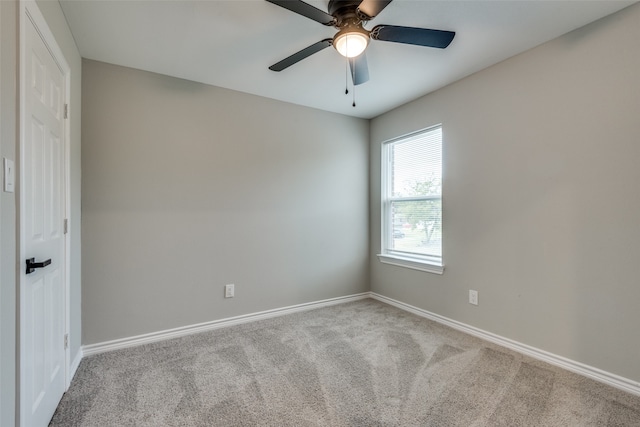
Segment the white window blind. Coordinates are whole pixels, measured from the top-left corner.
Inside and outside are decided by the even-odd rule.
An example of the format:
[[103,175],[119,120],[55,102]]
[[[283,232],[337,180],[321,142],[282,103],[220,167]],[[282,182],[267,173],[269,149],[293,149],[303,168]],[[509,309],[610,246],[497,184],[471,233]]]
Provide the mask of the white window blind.
[[408,259],[415,263],[427,263],[442,267],[442,127],[439,126],[386,142],[383,146],[382,197],[383,202],[382,247],[384,255]]

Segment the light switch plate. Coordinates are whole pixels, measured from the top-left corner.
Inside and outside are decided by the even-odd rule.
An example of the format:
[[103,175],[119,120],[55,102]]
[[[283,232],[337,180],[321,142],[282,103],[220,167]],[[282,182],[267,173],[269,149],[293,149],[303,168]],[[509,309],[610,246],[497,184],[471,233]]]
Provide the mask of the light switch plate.
[[14,163],[11,159],[4,158],[4,191],[7,192],[13,193],[14,191],[15,174],[14,169]]

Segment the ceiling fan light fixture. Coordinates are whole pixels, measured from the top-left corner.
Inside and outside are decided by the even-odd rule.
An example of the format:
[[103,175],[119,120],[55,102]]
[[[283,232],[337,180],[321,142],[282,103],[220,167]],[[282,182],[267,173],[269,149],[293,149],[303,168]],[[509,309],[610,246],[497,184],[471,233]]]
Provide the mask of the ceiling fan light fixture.
[[333,40],[333,45],[340,54],[348,58],[358,57],[366,48],[369,42],[369,36],[366,30],[359,28],[345,28],[336,34]]

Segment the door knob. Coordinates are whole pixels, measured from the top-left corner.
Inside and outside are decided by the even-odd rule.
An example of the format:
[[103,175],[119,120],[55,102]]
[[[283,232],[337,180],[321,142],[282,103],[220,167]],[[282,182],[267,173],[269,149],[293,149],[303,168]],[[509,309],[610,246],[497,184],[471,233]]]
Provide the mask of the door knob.
[[51,259],[48,259],[44,261],[40,262],[35,262],[35,258],[30,258],[26,260],[26,274],[29,274],[35,271],[35,269],[39,268],[43,268],[51,264]]

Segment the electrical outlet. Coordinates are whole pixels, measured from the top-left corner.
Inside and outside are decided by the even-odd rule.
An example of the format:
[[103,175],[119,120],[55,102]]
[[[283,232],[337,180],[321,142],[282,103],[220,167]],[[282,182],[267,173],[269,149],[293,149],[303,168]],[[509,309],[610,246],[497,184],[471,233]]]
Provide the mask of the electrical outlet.
[[233,298],[234,296],[234,284],[229,284],[225,285],[225,298]]
[[478,305],[478,291],[474,290],[469,290],[469,303],[474,305]]

